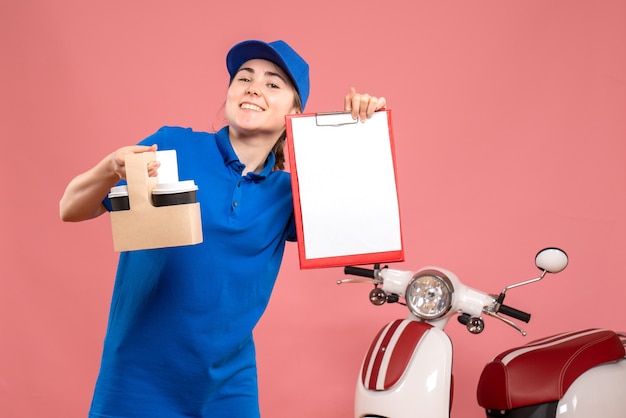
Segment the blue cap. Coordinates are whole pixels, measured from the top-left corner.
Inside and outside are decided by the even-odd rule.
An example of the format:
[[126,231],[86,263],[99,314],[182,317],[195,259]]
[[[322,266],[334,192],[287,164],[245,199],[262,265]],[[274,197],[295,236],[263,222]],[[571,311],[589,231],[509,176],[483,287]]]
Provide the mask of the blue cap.
[[290,78],[296,89],[300,98],[303,110],[308,99],[310,87],[309,74],[309,66],[303,58],[284,41],[279,40],[268,43],[256,40],[248,40],[237,44],[231,48],[226,57],[227,69],[232,79],[241,66],[250,59],[264,59],[272,62],[279,66]]

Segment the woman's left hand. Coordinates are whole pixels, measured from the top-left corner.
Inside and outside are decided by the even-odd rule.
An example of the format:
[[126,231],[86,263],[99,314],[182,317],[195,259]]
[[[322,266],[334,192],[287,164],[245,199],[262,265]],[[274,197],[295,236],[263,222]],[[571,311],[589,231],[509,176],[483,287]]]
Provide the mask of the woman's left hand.
[[363,122],[372,116],[375,111],[385,108],[386,104],[386,99],[383,97],[375,97],[368,94],[358,94],[353,86],[350,91],[345,97],[344,102],[344,110],[347,112],[351,112],[353,119]]

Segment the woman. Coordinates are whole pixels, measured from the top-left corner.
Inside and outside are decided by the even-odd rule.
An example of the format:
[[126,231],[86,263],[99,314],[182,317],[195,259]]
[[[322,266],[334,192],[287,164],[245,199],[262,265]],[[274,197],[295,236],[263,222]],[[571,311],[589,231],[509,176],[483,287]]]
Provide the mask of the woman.
[[[124,158],[127,154],[169,149],[176,149],[180,178],[194,179],[198,187],[197,198],[200,203],[204,242],[198,245],[127,252],[120,255],[100,370],[90,412],[91,418],[151,417],[209,417],[250,418],[259,416],[256,364],[252,331],[266,307],[279,270],[286,240],[296,240],[289,173],[282,171],[285,115],[302,112],[309,96],[309,71],[307,63],[285,42],[244,41],[234,46],[227,55],[227,67],[231,77],[225,104],[227,126],[214,133],[195,132],[190,129],[164,127],[138,145],[121,148],[106,157],[94,167],[70,181],[60,203],[61,218],[65,221],[80,221],[94,218],[111,209],[107,194],[110,188],[125,178]],[[359,94],[353,88],[344,98],[344,108],[363,121],[385,106],[385,99]],[[159,163],[148,164],[149,175],[157,176]]]

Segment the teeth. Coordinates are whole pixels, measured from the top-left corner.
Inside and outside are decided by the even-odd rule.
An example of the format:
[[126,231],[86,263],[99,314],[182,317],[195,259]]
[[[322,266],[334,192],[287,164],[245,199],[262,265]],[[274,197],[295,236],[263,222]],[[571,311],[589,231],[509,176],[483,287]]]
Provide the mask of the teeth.
[[247,109],[259,112],[263,110],[263,109],[258,106],[249,103],[245,103],[241,105],[242,110],[243,109]]

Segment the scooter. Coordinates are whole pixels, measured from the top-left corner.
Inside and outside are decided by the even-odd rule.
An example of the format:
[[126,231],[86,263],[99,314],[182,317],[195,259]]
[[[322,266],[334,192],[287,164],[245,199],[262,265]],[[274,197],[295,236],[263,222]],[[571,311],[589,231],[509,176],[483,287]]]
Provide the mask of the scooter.
[[[451,271],[436,267],[426,267],[417,271],[397,270],[375,264],[373,269],[351,266],[345,268],[345,274],[360,277],[340,280],[336,283],[369,283],[375,285],[368,296],[372,304],[398,303],[408,306],[409,318],[393,320],[381,329],[372,342],[362,363],[355,394],[355,418],[450,418],[453,390],[452,365],[453,356],[452,343],[444,329],[454,315],[473,334],[481,333],[485,326],[483,316],[495,318],[511,326],[525,336],[525,331],[508,317],[525,322],[530,321],[530,314],[503,304],[507,293],[511,289],[537,282],[550,273],[557,273],[566,268],[568,261],[567,253],[557,248],[545,248],[536,255],[535,262],[541,273],[538,277],[505,287],[497,296],[464,285]],[[586,329],[556,335],[505,351],[497,356],[484,367],[478,383],[477,398],[487,417],[527,418],[626,418],[626,362],[625,353],[626,335],[605,329]]]

